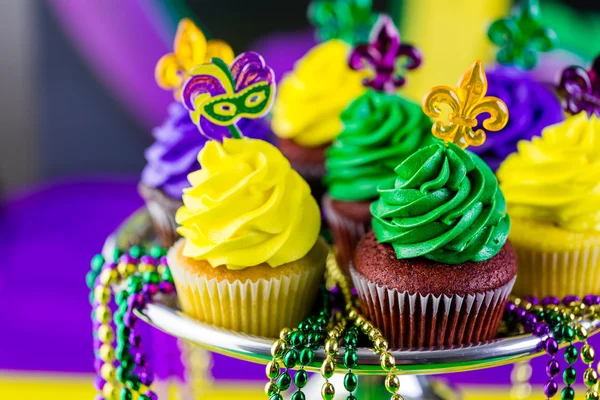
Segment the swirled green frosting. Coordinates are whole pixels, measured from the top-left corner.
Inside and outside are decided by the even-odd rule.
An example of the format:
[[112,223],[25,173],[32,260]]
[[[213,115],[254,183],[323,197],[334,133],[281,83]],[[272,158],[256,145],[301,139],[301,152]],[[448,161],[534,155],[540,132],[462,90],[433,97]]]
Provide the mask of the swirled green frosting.
[[395,177],[394,168],[407,157],[432,138],[430,132],[432,123],[428,117],[424,115],[419,105],[397,95],[369,90],[351,103],[341,116],[344,128],[327,152],[325,183],[328,187],[328,194],[335,199],[345,201],[356,201],[371,200],[377,198],[377,186],[383,181]]
[[371,207],[373,229],[379,242],[392,244],[398,258],[412,258],[421,256],[441,263],[456,264],[468,261],[483,261],[491,258],[499,252],[507,239],[510,223],[506,210],[505,200],[492,171],[477,155],[453,145],[437,141],[432,145],[422,148],[409,157],[395,169],[396,178],[383,183],[378,189],[380,197]]

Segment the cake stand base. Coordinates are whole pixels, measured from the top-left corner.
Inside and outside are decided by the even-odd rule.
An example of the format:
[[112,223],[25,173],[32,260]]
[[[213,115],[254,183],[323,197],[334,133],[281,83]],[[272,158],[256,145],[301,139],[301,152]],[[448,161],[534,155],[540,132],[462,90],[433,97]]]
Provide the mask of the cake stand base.
[[[401,385],[400,394],[407,400],[463,400],[462,394],[454,388],[452,388],[442,381],[424,376],[409,375],[401,376]],[[358,377],[359,381],[358,387],[354,394],[358,399],[381,400],[388,400],[391,396],[384,386],[385,376],[380,376],[362,375]],[[309,380],[308,384],[303,390],[307,399],[321,399],[320,393],[324,380],[320,375],[314,374]],[[333,400],[346,400],[349,394],[344,391],[344,374],[335,374],[329,381],[333,384],[337,393]],[[291,399],[292,391],[284,398],[287,400]]]

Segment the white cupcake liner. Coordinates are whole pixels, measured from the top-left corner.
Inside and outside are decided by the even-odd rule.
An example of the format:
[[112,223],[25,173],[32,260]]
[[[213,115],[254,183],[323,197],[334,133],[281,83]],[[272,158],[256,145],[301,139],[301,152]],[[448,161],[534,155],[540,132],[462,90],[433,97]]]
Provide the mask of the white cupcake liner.
[[533,296],[538,297],[555,296],[561,298],[571,295],[582,297],[588,294],[600,294],[600,248],[595,247],[569,251],[547,251],[524,248],[514,245],[519,262],[519,277],[515,283],[514,294],[521,296]]
[[496,335],[503,313],[505,303],[509,296],[516,277],[497,289],[474,294],[460,295],[425,295],[418,293],[411,294],[407,291],[402,292],[372,283],[350,266],[350,272],[361,302],[361,307],[367,318],[381,331],[391,347],[396,349],[417,348],[427,348],[460,344],[468,344],[493,339]]
[[349,268],[355,248],[360,240],[371,228],[371,220],[367,223],[350,219],[336,212],[332,206],[332,198],[328,195],[324,195],[322,202],[323,210],[327,222],[332,232],[335,245],[338,252],[338,263],[341,269],[349,276]]
[[240,281],[236,280],[231,282],[214,278],[210,279],[190,272],[177,264],[175,254],[183,243],[183,239],[172,247],[167,256],[176,287],[181,308],[187,314],[201,321],[224,328],[255,335],[276,338],[282,328],[296,326],[310,312],[315,299],[323,276],[325,265],[302,269],[301,272],[283,275],[279,278]]

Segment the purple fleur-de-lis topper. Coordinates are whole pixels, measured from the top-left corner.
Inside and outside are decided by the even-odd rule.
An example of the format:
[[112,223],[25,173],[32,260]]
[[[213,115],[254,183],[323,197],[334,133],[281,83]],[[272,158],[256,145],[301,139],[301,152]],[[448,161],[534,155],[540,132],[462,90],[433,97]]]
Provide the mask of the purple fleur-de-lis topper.
[[361,70],[367,68],[372,69],[373,75],[364,80],[364,85],[379,91],[394,92],[405,84],[406,80],[403,75],[405,71],[417,69],[422,64],[422,55],[419,49],[409,44],[400,43],[400,36],[398,30],[389,16],[381,15],[372,30],[370,36],[369,43],[357,45],[352,51],[349,58],[349,66],[354,70]]
[[585,111],[591,116],[595,114],[600,117],[600,54],[594,61],[589,71],[579,66],[571,66],[563,70],[558,87],[559,92],[563,98],[563,104],[565,111],[573,115]]

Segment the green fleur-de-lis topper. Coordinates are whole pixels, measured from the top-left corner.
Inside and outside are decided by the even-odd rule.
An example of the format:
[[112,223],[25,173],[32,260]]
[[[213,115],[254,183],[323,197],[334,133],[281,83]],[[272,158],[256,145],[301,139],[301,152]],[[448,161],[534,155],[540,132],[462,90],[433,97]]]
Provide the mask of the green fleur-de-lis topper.
[[556,47],[558,41],[556,33],[551,29],[542,25],[539,4],[538,0],[523,0],[518,10],[511,16],[494,21],[489,27],[488,36],[493,43],[500,47],[497,56],[498,63],[505,65],[514,65],[526,70],[534,68],[537,63],[537,53],[550,51]]
[[337,38],[353,45],[366,42],[368,41],[369,34],[377,19],[379,14],[373,12],[372,7],[372,0],[313,0],[310,4],[308,10],[308,20],[315,26],[318,39],[324,41]]

